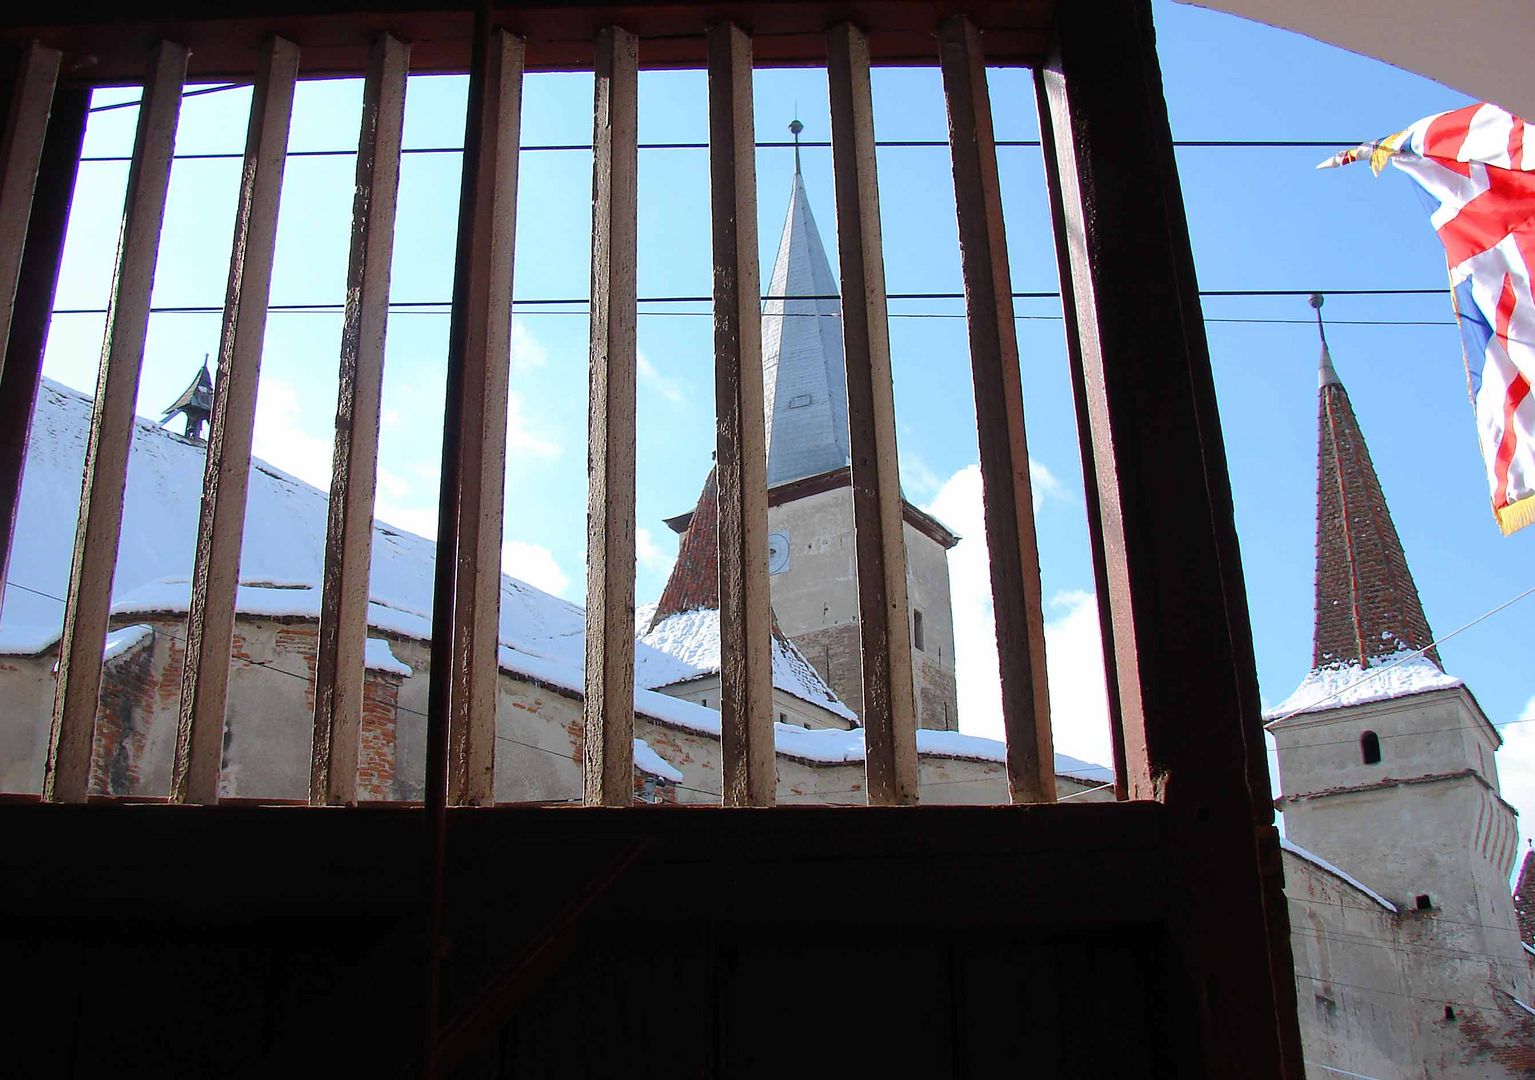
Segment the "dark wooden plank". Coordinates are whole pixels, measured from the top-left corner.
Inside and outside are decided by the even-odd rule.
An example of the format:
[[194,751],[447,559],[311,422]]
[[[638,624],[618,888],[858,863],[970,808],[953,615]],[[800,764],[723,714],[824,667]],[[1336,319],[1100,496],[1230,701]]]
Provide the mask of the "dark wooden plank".
[[491,33],[477,131],[465,134],[479,142],[473,185],[473,217],[469,237],[468,278],[455,284],[455,318],[450,348],[463,352],[458,521],[449,762],[449,802],[484,806],[494,800],[496,694],[498,673],[500,570],[503,527],[514,235],[521,111],[523,42],[502,29]]
[[831,129],[851,455],[851,475],[861,642],[868,801],[877,804],[907,804],[917,802],[916,729],[905,555],[876,168],[868,47],[862,31],[845,22],[827,34]]
[[44,354],[89,103],[89,91],[62,88],[55,93],[20,270],[9,337],[1,342],[8,360],[0,371],[0,611],[9,582],[9,565],[33,410]]
[[[21,262],[61,56],[59,52],[33,42],[26,47],[19,61],[11,84],[5,127],[0,139],[0,342],[8,339]],[[0,377],[3,377],[4,355],[0,353]]]
[[[1128,799],[1127,770],[1125,762],[1123,719],[1120,703],[1114,648],[1113,618],[1109,601],[1110,590],[1095,459],[1095,451],[1082,358],[1082,347],[1076,320],[1067,317],[1064,327],[1084,484],[1083,489],[1091,559],[1093,567],[1105,679],[1105,694],[1110,728],[1115,792],[1117,799]],[[1063,309],[1067,313],[1075,310],[1070,251],[1064,240],[1067,228],[1063,196],[1060,190],[1061,169],[1055,156],[1054,127],[1048,109],[1038,108],[1042,149],[1046,161],[1045,180],[1050,207]],[[1036,95],[1044,92],[1036,85]]]
[[171,793],[174,802],[213,803],[218,795],[235,608],[258,383],[276,242],[278,213],[298,63],[298,47],[281,38],[270,38],[265,47],[265,65],[255,78],[223,317],[188,617]]
[[94,728],[102,678],[103,652],[115,573],[137,398],[150,314],[150,305],[172,163],[187,52],[180,44],[160,44],[145,85],[125,197],[123,222],[85,456],[81,501],[59,655],[59,667],[42,790],[47,801],[83,801],[88,793]]
[[[255,0],[220,6],[217,19],[209,18],[207,8],[184,0],[146,0],[124,6],[89,0],[60,4],[46,10],[18,5],[0,14],[0,39],[24,44],[34,39],[66,52],[65,69],[71,79],[98,84],[131,81],[142,71],[145,55],[158,36],[185,42],[193,49],[191,75],[198,79],[251,78],[259,65],[259,43],[266,34],[279,33],[302,46],[305,77],[357,75],[365,71],[372,39],[385,30],[413,43],[412,64],[415,72],[465,71],[470,65],[471,12],[461,4],[442,0],[405,0],[380,6],[337,0],[294,0],[277,13]],[[933,36],[944,19],[964,9],[986,33],[989,56],[994,64],[1036,64],[1044,55],[1054,0],[975,0],[962,6],[947,0],[875,4],[852,0],[811,0],[791,3],[687,2],[662,4],[610,3],[557,4],[545,2],[499,8],[496,15],[510,31],[528,40],[527,70],[591,70],[593,41],[602,26],[622,25],[646,42],[642,58],[647,68],[702,68],[707,62],[706,31],[727,20],[751,29],[757,66],[799,66],[825,63],[824,29],[850,19],[859,20],[868,37],[872,59],[881,64],[931,65]]]
[[720,610],[722,786],[725,805],[773,805],[777,789],[773,726],[771,632],[773,619],[767,561],[766,427],[761,362],[761,329],[751,39],[736,25],[723,23],[711,30],[709,72],[711,215],[713,234],[716,409],[716,467],[719,512],[718,555]]
[[940,57],[947,105],[979,443],[979,456],[994,608],[1009,791],[1014,802],[1054,801],[1054,762],[1047,681],[1042,590],[1011,283],[991,107],[979,31],[969,19],[959,15],[945,23],[940,34]]
[[1037,74],[1038,96],[1054,137],[1046,168],[1057,171],[1071,275],[1071,318],[1077,324],[1107,562],[1107,585],[1130,797],[1164,801],[1174,833],[1172,867],[1187,886],[1187,907],[1175,924],[1179,949],[1198,990],[1206,1065],[1212,1074],[1300,1075],[1293,986],[1277,974],[1290,966],[1287,914],[1268,894],[1259,871],[1259,844],[1273,825],[1266,780],[1256,792],[1264,755],[1245,597],[1214,389],[1151,24],[1146,0],[1115,0],[1092,9],[1067,5],[1059,14],[1057,52]]
[[636,418],[637,38],[625,30],[608,26],[598,35],[595,73],[589,435],[588,582],[584,724],[585,803],[595,805],[629,805],[633,791],[635,491]]
[[382,383],[409,47],[386,33],[376,40],[364,89],[340,364],[336,423],[317,648],[310,792],[311,803],[345,805],[356,801],[356,773],[362,705]]

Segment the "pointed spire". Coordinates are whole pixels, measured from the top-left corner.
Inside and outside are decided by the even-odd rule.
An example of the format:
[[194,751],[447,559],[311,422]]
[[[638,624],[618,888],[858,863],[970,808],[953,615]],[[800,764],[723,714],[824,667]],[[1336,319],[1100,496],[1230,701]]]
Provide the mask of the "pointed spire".
[[800,143],[799,137],[803,129],[803,125],[796,116],[789,125],[789,130],[793,136],[794,144],[794,172],[797,177],[801,174]]
[[[803,179],[796,164],[788,210],[768,290],[762,321],[764,397],[768,447],[768,483],[771,487],[844,467],[851,461],[839,291],[808,201]],[[802,127],[797,120],[790,126],[797,136]]]
[[[1324,333],[1320,366],[1316,567],[1316,612],[1313,665],[1315,669],[1345,664],[1369,665],[1389,660],[1403,650],[1427,649],[1425,655],[1442,668],[1438,652],[1430,647],[1433,635],[1350,399],[1332,364]],[[1311,299],[1321,330],[1320,296]]]
[[1321,347],[1319,370],[1319,387],[1340,383],[1330,355],[1321,312],[1325,299],[1321,293],[1311,294],[1309,302],[1316,315]]
[[179,413],[184,414],[186,421],[184,434],[186,438],[201,439],[201,427],[207,423],[211,414],[213,398],[213,384],[208,368],[209,355],[205,353],[202,367],[189,385],[164,413],[160,422],[163,426]]

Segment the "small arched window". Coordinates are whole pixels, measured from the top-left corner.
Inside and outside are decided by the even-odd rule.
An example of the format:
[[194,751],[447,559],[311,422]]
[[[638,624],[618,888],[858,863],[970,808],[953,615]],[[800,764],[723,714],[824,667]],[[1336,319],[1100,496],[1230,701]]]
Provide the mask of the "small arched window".
[[1372,731],[1367,731],[1361,736],[1360,743],[1363,763],[1367,765],[1379,764],[1382,760],[1380,742],[1378,735]]

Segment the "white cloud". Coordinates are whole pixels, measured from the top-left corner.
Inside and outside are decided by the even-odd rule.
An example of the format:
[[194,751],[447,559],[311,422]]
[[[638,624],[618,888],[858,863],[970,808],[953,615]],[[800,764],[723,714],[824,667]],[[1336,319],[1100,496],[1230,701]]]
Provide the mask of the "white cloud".
[[899,472],[903,488],[920,498],[934,494],[942,485],[942,480],[926,463],[919,455],[903,448],[899,456]]
[[676,551],[669,551],[659,545],[648,528],[638,527],[635,534],[637,562],[643,568],[665,575],[669,575],[676,559]]
[[570,583],[570,579],[558,563],[550,549],[541,545],[515,540],[506,540],[502,547],[502,572],[545,591],[557,595],[561,594]]
[[544,367],[548,360],[548,350],[531,332],[521,317],[514,317],[511,324],[510,349],[510,360],[511,368],[514,374]]
[[644,352],[638,352],[637,357],[637,372],[639,379],[674,404],[683,402],[686,397],[686,384],[680,380],[662,375]]
[[[959,714],[962,731],[1001,739],[1002,735],[1000,687],[979,467],[971,464],[948,478],[926,509],[967,539],[950,553],[949,566],[956,640],[955,648]],[[1046,628],[1047,673],[1055,748],[1062,753],[1099,764],[1110,765],[1112,758],[1096,600],[1093,593],[1074,591],[1059,594],[1050,600]],[[1031,460],[1036,512],[1047,498],[1064,497],[1062,486],[1045,467]]]
[[1535,697],[1531,697],[1516,721],[1498,728],[1505,741],[1496,756],[1500,790],[1504,798],[1519,811],[1520,843],[1514,869],[1516,876],[1525,853],[1529,849],[1531,837],[1535,837]]
[[523,414],[523,402],[521,396],[515,392],[510,392],[508,398],[507,441],[508,456],[524,454],[544,459],[552,459],[560,456],[563,449],[560,444],[536,432]]
[[334,448],[330,428],[331,416],[305,417],[305,399],[296,385],[287,380],[270,376],[261,380],[257,399],[252,454],[324,491],[329,489]]

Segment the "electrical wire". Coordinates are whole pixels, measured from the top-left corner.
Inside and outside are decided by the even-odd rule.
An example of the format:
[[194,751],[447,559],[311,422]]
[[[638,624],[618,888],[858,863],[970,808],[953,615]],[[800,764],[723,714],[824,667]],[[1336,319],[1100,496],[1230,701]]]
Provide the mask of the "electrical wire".
[[[1174,149],[1316,149],[1329,150],[1360,145],[1363,140],[1338,141],[1232,140],[1173,140]],[[880,149],[949,149],[950,141],[931,139],[877,139],[874,145]],[[636,147],[639,151],[708,151],[709,143],[695,141],[639,142]],[[591,143],[526,144],[518,147],[518,153],[592,152]],[[798,143],[782,140],[765,140],[754,143],[756,149],[831,149],[830,140],[802,140]],[[287,158],[328,157],[355,157],[356,148],[288,150]],[[463,147],[450,145],[402,148],[401,155],[462,155]],[[172,160],[238,160],[244,157],[243,151],[174,154]],[[998,139],[994,144],[997,149],[1039,148],[1042,144],[1038,139]],[[78,159],[83,163],[122,163],[131,161],[131,155],[87,155]],[[185,92],[183,98],[243,87],[251,84],[239,83]],[[138,100],[91,108],[90,112],[102,112],[138,106]]]

